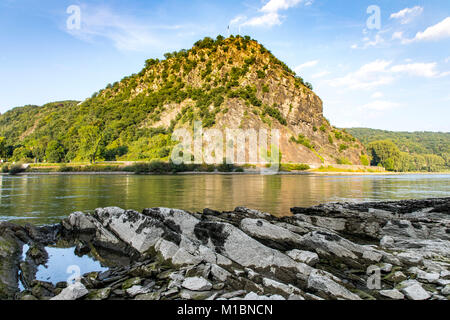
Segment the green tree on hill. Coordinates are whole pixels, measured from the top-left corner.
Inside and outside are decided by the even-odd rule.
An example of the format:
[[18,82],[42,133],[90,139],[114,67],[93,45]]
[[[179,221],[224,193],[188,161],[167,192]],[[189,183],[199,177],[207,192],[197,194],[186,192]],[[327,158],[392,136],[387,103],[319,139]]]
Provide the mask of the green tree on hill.
[[95,163],[98,153],[100,144],[102,140],[102,134],[97,126],[88,125],[86,126],[82,126],[78,131],[80,141],[80,145],[81,157],[88,160],[92,163]]
[[372,159],[371,164],[374,166],[382,165],[384,167],[389,171],[396,171],[396,163],[400,157],[400,151],[396,145],[392,141],[388,140],[383,140],[381,141],[377,141],[373,142],[368,145],[368,151]]

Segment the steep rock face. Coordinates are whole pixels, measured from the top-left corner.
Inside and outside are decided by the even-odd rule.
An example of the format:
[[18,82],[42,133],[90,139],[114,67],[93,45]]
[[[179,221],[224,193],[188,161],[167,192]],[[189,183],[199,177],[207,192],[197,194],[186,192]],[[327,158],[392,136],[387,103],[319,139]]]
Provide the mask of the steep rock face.
[[[98,127],[104,134],[99,144],[99,158],[110,160],[133,160],[168,159],[168,155],[173,146],[170,137],[174,129],[181,128],[191,129],[194,121],[202,121],[205,128],[219,129],[225,134],[224,129],[252,129],[258,131],[262,129],[279,129],[282,162],[319,164],[343,161],[359,164],[364,149],[360,142],[347,133],[331,126],[323,116],[323,102],[312,90],[311,85],[305,82],[259,43],[247,37],[233,37],[226,39],[220,38],[216,40],[207,38],[196,43],[192,49],[168,54],[164,61],[149,59],[141,72],[108,86],[82,103],[57,106],[53,105],[12,111],[0,117],[0,124],[5,123],[5,130],[0,129],[0,135],[4,135],[12,145],[18,144],[12,139],[28,142],[39,140],[45,146],[53,140],[63,144],[67,160],[84,159],[86,146],[81,145],[87,131],[91,137],[97,132],[91,127],[87,130],[86,126]],[[26,113],[35,114],[32,123],[26,117]],[[12,128],[21,131],[13,134]],[[11,125],[15,120],[20,123]]]

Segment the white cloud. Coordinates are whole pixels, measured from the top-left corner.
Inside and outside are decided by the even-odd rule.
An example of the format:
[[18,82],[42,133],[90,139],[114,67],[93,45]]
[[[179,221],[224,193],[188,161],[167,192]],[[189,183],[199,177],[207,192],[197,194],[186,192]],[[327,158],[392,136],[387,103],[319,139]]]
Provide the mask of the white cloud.
[[284,17],[280,13],[280,11],[284,11],[302,4],[305,6],[310,6],[314,0],[271,0],[262,7],[262,8],[258,10],[262,15],[254,17],[243,22],[240,26],[265,27],[271,28],[276,25],[281,25]]
[[397,73],[405,73],[412,76],[416,76],[428,78],[433,78],[439,76],[440,74],[436,69],[437,65],[438,64],[434,62],[432,63],[413,63],[393,66],[391,69],[392,72]]
[[382,92],[379,91],[374,93],[371,95],[371,98],[376,99],[382,98],[384,96]]
[[378,111],[384,111],[399,107],[401,105],[399,104],[394,102],[383,100],[378,100],[371,102],[364,105],[359,108],[363,110]]
[[372,39],[368,37],[364,37],[363,40],[363,44],[360,46],[356,45],[358,44],[353,44],[351,47],[351,49],[365,49],[371,47],[375,47],[380,46],[380,45],[385,43],[385,41],[383,37],[379,34],[376,34],[373,40]]
[[450,37],[450,17],[448,17],[439,23],[426,29],[425,31],[417,33],[414,39],[414,40],[419,41],[424,41],[439,40],[441,39]]
[[437,63],[433,62],[429,63],[410,63],[393,65],[392,61],[382,60],[376,60],[361,67],[361,68],[354,72],[349,73],[343,77],[337,78],[329,81],[329,85],[333,87],[339,87],[345,89],[350,89],[354,90],[363,89],[371,89],[392,83],[400,76],[405,75],[427,78],[435,78],[447,76],[450,72],[439,72],[437,69]]
[[312,75],[311,77],[314,79],[322,78],[330,74],[331,73],[327,71],[323,71]]
[[309,61],[295,67],[294,70],[296,72],[298,72],[306,68],[310,68],[316,66],[319,62],[319,60],[311,60],[313,61]]
[[403,32],[399,31],[395,32],[394,32],[392,36],[392,40],[402,40],[403,38]]
[[260,11],[264,12],[269,13],[277,12],[281,10],[286,10],[297,5],[302,2],[304,1],[302,0],[270,0],[269,2],[260,9]]
[[330,85],[334,87],[341,87],[349,89],[369,89],[392,83],[394,81],[394,77],[388,73],[387,69],[392,63],[391,61],[381,60],[376,60],[363,66],[355,72],[350,73],[343,77],[334,79],[330,81]]
[[114,12],[107,6],[91,7],[84,5],[82,9],[81,29],[64,30],[73,36],[85,41],[92,42],[101,39],[106,39],[112,42],[117,49],[125,51],[144,51],[150,48],[167,48],[167,40],[160,35],[163,30],[178,30],[185,35],[192,31],[193,26],[171,25],[161,25],[149,24],[148,22],[139,20],[134,17]]
[[281,17],[278,13],[274,12],[270,12],[261,16],[252,18],[244,23],[240,26],[251,26],[256,27],[260,26],[271,27],[276,25],[280,25],[282,24]]
[[424,9],[422,8],[424,7],[416,6],[412,8],[406,8],[396,13],[391,14],[390,18],[393,19],[399,19],[401,24],[407,24],[411,22],[414,18],[422,14]]

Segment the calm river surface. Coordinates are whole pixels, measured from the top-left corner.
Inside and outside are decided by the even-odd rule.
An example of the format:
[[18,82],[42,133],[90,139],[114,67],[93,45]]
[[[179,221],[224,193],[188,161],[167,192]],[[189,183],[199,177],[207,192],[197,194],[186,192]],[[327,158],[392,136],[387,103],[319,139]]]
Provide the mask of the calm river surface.
[[18,177],[0,176],[0,221],[8,220],[23,223],[27,222],[37,224],[55,223],[72,212],[92,210],[98,207],[117,206],[127,209],[140,210],[151,207],[165,207],[178,208],[193,211],[201,211],[204,207],[220,210],[231,210],[238,206],[244,206],[265,211],[280,216],[289,214],[289,208],[296,206],[310,206],[327,202],[346,201],[391,200],[450,196],[450,175],[406,175],[384,176],[337,176],[291,175],[264,176],[260,175],[196,175],[182,176],[86,175],[61,175],[57,176],[22,176]]

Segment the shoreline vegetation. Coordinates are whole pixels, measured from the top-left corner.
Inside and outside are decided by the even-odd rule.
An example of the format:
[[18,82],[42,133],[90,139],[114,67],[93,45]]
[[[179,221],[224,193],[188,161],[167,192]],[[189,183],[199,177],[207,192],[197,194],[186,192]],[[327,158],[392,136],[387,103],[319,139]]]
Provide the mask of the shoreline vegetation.
[[[117,162],[92,164],[86,163],[60,164],[52,164],[48,163],[38,164],[6,163],[1,167],[0,174],[5,175],[78,175],[83,174],[90,175],[113,174],[122,175],[126,174],[147,175],[157,174],[161,175],[174,174],[190,175],[201,174],[258,174],[263,167],[261,166],[247,164],[243,165],[236,165],[228,164],[214,165],[200,164],[176,165],[170,162],[154,161],[150,162],[122,163]],[[381,167],[330,165],[313,166],[315,165],[301,164],[283,163],[276,174],[323,175],[395,175],[422,174],[450,174],[450,171],[434,172],[399,172],[387,171]]]

